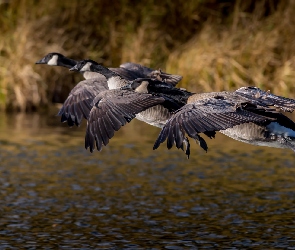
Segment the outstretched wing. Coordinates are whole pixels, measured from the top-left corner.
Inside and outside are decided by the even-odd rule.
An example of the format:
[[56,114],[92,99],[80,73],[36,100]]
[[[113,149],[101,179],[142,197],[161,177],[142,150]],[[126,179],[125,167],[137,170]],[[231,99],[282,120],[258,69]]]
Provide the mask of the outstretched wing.
[[211,131],[215,131],[224,130],[232,127],[236,125],[248,122],[265,122],[268,118],[242,109],[232,102],[225,99],[220,99],[212,97],[212,98],[203,99],[184,106],[175,113],[167,122],[160,133],[154,145],[154,149],[158,148],[160,144],[167,139],[167,148],[170,149],[175,142],[177,148],[181,148],[186,132],[190,138],[191,137],[200,141],[199,133],[207,133]]
[[[136,77],[132,79],[128,78],[128,80],[134,80],[137,78],[150,78],[154,80],[164,81],[165,82],[170,84],[174,86],[179,82],[180,82],[182,78],[183,77],[179,75],[175,75],[167,73],[166,73],[160,70],[156,70],[134,63],[129,62],[122,64],[119,68],[113,69],[120,75],[124,73],[126,74],[129,70],[129,72],[133,72],[134,76],[136,75]],[[123,69],[128,70],[124,72],[125,71]],[[124,75],[121,76],[125,77]]]
[[97,150],[101,151],[103,145],[106,146],[114,135],[114,132],[119,130],[123,126],[134,118],[136,114],[147,109],[148,108],[164,102],[164,98],[153,96],[149,94],[142,94],[126,90],[115,89],[100,93],[95,99],[93,103],[94,104],[89,117],[86,131],[85,142],[85,149],[90,148],[91,153],[95,148],[95,143]]
[[119,67],[121,68],[108,68],[112,71],[116,73],[125,79],[131,81],[135,79],[143,77],[142,76],[142,74],[140,72],[131,70],[123,67]]
[[63,105],[61,109],[59,110],[58,115],[61,116],[61,122],[67,122],[70,127],[74,125],[79,126],[83,117],[87,120],[92,107],[92,103],[94,99],[99,93],[108,89],[106,80],[98,79],[89,79],[80,82],[72,89],[69,95]]
[[272,106],[278,108],[283,111],[286,112],[293,112],[295,109],[295,100],[275,95],[268,92],[262,90],[256,87],[243,87],[233,92],[249,100],[249,102],[258,106],[262,106],[270,107]]

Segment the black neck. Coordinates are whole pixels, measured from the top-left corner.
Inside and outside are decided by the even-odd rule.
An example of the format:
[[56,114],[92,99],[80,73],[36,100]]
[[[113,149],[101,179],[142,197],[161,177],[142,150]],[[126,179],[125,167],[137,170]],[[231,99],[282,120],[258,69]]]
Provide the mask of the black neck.
[[99,66],[93,65],[91,67],[91,71],[99,73],[105,76],[107,80],[111,78],[112,77],[119,76],[118,74],[112,71],[111,70],[100,65]]
[[78,62],[70,58],[68,58],[64,57],[64,59],[63,57],[61,61],[60,59],[59,65],[67,68],[71,68],[75,66]]

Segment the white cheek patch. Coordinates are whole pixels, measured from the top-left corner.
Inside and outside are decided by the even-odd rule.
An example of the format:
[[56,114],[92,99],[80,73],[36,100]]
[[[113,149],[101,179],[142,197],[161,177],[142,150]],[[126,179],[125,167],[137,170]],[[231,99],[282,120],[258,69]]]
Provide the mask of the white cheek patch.
[[138,86],[135,90],[135,92],[144,93],[148,93],[147,87],[148,87],[149,82],[148,81],[144,81],[139,85],[141,86]]
[[47,64],[53,66],[57,66],[58,56],[59,55],[53,55],[51,59],[49,60]]
[[85,71],[91,71],[90,68],[91,64],[92,63],[88,62],[81,68],[80,72],[81,70],[82,72]]

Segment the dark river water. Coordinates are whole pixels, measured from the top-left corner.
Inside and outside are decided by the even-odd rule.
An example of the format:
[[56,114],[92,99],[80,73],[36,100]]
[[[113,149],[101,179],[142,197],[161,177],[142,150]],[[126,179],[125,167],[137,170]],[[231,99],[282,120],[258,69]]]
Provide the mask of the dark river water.
[[205,153],[191,140],[192,152],[191,159],[187,160],[183,152],[176,149],[167,150],[163,144],[156,152],[151,149],[160,130],[134,120],[116,134],[108,146],[100,152],[90,153],[84,149],[84,138],[85,122],[81,128],[69,128],[64,124],[59,123],[59,118],[54,116],[55,111],[45,115],[0,114],[0,249],[295,249],[295,155],[293,151],[252,146],[234,141],[220,134],[213,140],[208,139],[209,152]]

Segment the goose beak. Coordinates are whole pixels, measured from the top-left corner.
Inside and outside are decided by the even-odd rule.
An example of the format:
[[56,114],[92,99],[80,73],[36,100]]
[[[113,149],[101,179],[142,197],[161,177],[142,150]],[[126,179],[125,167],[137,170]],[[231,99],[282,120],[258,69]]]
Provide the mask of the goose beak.
[[73,71],[79,71],[79,67],[78,69],[77,65],[76,65],[68,70]]
[[47,63],[45,59],[45,57],[41,59],[36,62],[35,64],[46,64]]

